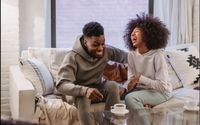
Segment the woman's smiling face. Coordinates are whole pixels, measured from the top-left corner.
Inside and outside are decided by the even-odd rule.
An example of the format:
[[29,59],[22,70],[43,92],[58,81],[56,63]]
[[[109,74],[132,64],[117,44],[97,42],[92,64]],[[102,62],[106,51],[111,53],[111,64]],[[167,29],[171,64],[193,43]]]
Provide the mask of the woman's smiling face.
[[142,28],[135,27],[137,28],[134,28],[131,34],[131,39],[133,46],[138,48],[140,46],[144,44],[143,39],[143,33],[141,29]]

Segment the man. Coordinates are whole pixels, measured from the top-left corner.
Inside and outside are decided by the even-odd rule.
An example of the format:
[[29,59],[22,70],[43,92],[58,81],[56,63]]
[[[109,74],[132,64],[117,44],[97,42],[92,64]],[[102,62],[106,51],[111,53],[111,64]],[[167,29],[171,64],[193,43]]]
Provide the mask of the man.
[[105,100],[106,105],[105,106],[105,110],[110,110],[110,106],[114,105],[115,103],[119,103],[120,99],[119,94],[119,90],[117,84],[113,81],[103,81],[102,78],[104,68],[109,60],[123,63],[127,63],[127,53],[119,49],[109,46],[105,46],[104,28],[97,22],[90,22],[83,27],[82,32],[83,30],[83,35],[77,38],[72,50],[66,55],[60,68],[58,73],[58,77],[57,88],[61,93],[73,96],[75,97],[75,103],[79,111],[80,118],[83,125],[94,125],[94,119],[89,112],[90,107],[91,103],[97,103]]

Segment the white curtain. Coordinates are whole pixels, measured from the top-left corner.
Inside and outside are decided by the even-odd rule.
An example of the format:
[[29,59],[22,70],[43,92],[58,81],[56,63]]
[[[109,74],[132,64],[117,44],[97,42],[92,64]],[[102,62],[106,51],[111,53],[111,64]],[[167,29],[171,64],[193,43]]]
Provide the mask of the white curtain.
[[169,30],[170,31],[169,44],[168,44],[169,46],[174,45],[186,43],[192,43],[192,33],[193,33],[192,29],[193,13],[192,15],[195,0],[154,0],[154,15],[155,17],[159,17],[161,21],[163,21]]

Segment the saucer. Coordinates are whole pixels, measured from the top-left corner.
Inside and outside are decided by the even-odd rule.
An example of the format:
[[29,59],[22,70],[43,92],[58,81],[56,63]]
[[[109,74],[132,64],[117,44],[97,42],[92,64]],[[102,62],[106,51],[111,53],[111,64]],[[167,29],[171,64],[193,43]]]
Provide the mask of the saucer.
[[199,111],[199,106],[192,107],[184,106],[183,108],[188,111]]
[[113,109],[111,109],[111,113],[112,113],[119,116],[123,116],[129,112],[129,110],[125,109],[125,110],[121,112],[120,110],[120,112]]

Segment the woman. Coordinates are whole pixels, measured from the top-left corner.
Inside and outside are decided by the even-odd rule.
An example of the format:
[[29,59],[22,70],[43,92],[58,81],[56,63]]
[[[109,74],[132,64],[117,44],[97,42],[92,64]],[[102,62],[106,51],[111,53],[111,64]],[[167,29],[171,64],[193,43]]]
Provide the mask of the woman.
[[130,111],[135,114],[137,114],[133,116],[138,116],[137,120],[140,120],[137,123],[144,125],[150,125],[150,122],[143,106],[147,105],[154,106],[166,101],[170,98],[170,92],[172,91],[172,87],[169,82],[168,75],[168,70],[165,58],[164,57],[162,48],[166,48],[169,32],[165,26],[159,19],[143,13],[141,16],[137,15],[137,18],[130,21],[127,25],[125,32],[124,38],[126,46],[130,51],[128,55],[128,80],[126,84],[128,93],[125,97],[125,102]]

